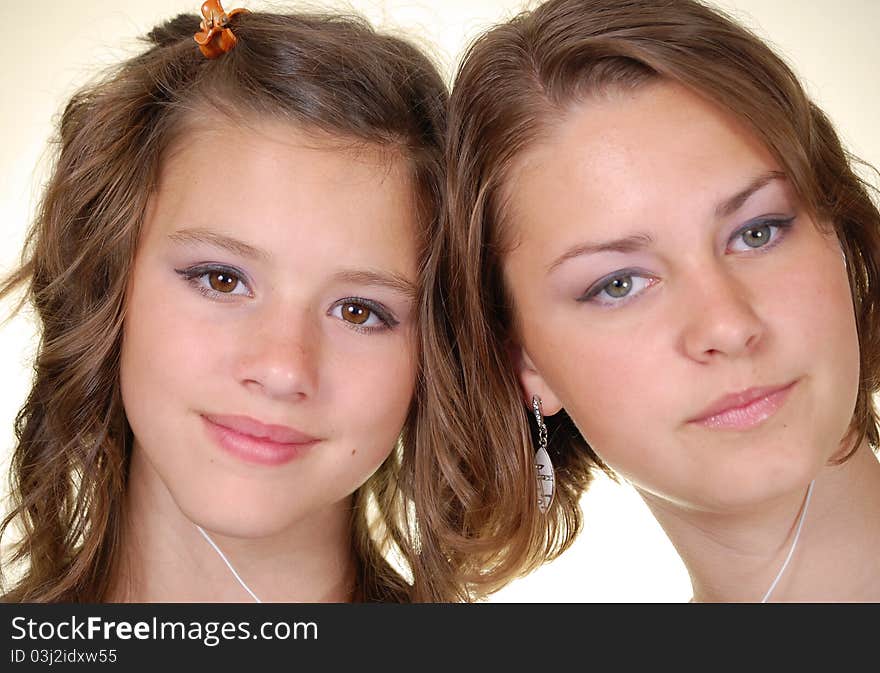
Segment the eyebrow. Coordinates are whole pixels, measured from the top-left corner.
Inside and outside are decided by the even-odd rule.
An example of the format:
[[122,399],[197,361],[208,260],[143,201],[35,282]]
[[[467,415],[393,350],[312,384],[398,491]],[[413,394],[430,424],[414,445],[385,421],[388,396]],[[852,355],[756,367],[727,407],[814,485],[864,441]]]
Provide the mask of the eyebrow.
[[180,230],[169,234],[169,240],[184,244],[206,244],[224,249],[243,257],[259,260],[266,260],[271,256],[268,252],[250,245],[239,240],[210,230],[197,228]]
[[[624,237],[604,242],[579,244],[569,249],[549,265],[547,269],[548,274],[568,260],[579,256],[607,252],[631,253],[644,249],[654,243],[653,237],[646,233],[637,233]],[[756,178],[743,189],[720,203],[715,210],[716,217],[726,217],[737,211],[755,193],[774,180],[784,180],[788,177],[781,171],[771,171]]]
[[418,295],[416,287],[413,283],[401,275],[394,273],[387,273],[368,270],[346,270],[340,272],[335,275],[336,280],[362,285],[368,285],[385,287],[397,292],[401,293],[411,300],[415,301]]
[[785,173],[778,171],[771,171],[756,178],[745,188],[731,197],[719,204],[716,209],[716,217],[726,217],[732,214],[742,207],[751,196],[771,182],[777,180],[785,180],[787,177]]
[[[169,238],[174,241],[186,244],[196,243],[207,244],[222,248],[244,257],[261,260],[266,260],[271,256],[268,252],[228,236],[204,229],[185,229],[169,234]],[[335,280],[356,284],[386,287],[403,294],[414,301],[418,294],[416,286],[404,276],[394,273],[387,273],[370,270],[344,270],[335,275]]]
[[638,251],[652,244],[655,240],[647,233],[638,233],[610,241],[598,243],[586,243],[577,245],[567,251],[548,266],[547,273],[551,272],[566,261],[574,257],[605,252],[615,252],[626,253]]

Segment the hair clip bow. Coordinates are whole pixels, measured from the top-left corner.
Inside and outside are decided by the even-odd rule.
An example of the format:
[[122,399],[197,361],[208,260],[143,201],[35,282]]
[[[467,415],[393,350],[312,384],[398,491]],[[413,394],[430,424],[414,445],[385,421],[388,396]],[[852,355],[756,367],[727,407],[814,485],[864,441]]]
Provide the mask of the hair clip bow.
[[201,30],[194,34],[194,39],[205,57],[212,59],[230,51],[235,45],[237,41],[232,31],[228,26],[231,18],[240,13],[248,13],[247,9],[239,8],[231,10],[227,15],[219,0],[206,0],[201,7],[201,13],[204,18],[200,24]]

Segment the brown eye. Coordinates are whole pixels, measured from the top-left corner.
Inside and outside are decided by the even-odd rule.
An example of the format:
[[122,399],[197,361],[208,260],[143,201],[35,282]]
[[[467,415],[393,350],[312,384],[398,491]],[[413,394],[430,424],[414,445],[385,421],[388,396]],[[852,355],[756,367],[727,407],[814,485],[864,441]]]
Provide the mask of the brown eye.
[[372,314],[371,310],[363,305],[351,302],[347,302],[341,305],[342,318],[346,321],[355,324],[360,325],[366,322]]
[[212,271],[207,274],[210,287],[214,290],[223,293],[230,293],[234,291],[241,280],[235,275],[225,271]]

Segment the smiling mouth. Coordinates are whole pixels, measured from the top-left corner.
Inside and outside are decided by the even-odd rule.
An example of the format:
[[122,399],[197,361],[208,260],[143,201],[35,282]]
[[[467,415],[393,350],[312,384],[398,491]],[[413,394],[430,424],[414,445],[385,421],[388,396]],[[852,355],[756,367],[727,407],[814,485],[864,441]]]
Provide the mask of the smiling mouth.
[[305,453],[320,440],[291,429],[265,425],[243,417],[218,417],[202,415],[203,422],[208,436],[226,452],[245,462],[269,466],[278,466],[291,462]]
[[774,415],[785,403],[791,391],[799,381],[796,380],[782,386],[763,388],[754,388],[723,397],[698,416],[688,421],[688,423],[714,429],[744,430],[757,426]]

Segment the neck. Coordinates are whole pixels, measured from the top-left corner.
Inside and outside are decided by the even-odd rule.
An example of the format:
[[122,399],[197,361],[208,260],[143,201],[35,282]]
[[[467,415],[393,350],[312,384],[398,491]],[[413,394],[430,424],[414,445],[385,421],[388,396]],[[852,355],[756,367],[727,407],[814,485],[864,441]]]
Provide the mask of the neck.
[[[170,493],[149,464],[135,452],[130,472],[122,550],[110,600],[118,602],[250,602],[254,601],[191,520],[178,508]],[[349,602],[352,598],[355,579],[355,562],[352,549],[351,502],[347,499],[324,511],[314,513],[269,536],[245,539],[224,536],[205,529],[250,589],[264,602]]]
[[[769,600],[795,602],[821,602],[880,601],[880,524],[880,463],[865,442],[844,464],[826,466],[815,478],[813,490],[795,549]],[[773,501],[734,513],[705,512],[674,507],[644,492],[642,496],[678,551],[690,575],[696,602],[759,602],[772,585],[791,550],[809,483]]]

